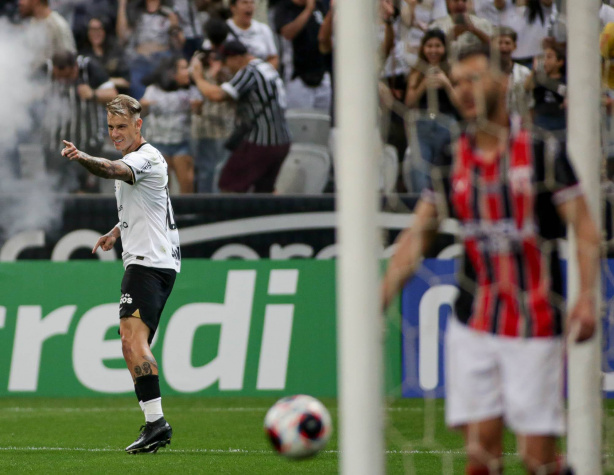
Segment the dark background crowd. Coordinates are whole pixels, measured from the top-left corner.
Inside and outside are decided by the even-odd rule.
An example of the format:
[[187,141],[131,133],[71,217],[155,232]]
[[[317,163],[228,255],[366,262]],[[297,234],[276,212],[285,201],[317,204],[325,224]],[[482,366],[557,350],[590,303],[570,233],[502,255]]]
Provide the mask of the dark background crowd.
[[[0,4],[0,16],[30,34],[23,36],[35,53],[31,63],[32,77],[46,88],[44,99],[31,106],[37,122],[36,133],[20,138],[15,168],[17,174],[26,175],[27,154],[44,156],[43,170],[59,175],[64,191],[86,193],[111,192],[97,178],[56,158],[66,137],[90,155],[120,158],[107,136],[104,104],[119,94],[129,94],[141,102],[145,119],[145,137],[163,153],[172,172],[171,193],[281,192],[274,182],[284,161],[296,153],[286,119],[292,111],[315,111],[326,120],[334,137],[332,56],[334,51],[333,0],[178,0],[8,0]],[[379,41],[382,60],[380,78],[382,141],[394,158],[392,192],[419,191],[424,185],[429,163],[449,141],[459,119],[448,71],[456,53],[464,47],[476,44],[490,45],[509,77],[509,110],[537,128],[561,134],[566,128],[566,42],[564,2],[552,0],[379,0]],[[614,8],[604,3],[599,14],[604,33],[614,18]],[[242,122],[252,129],[232,148],[227,144]],[[604,83],[604,111],[610,111],[612,96],[607,79]],[[334,172],[325,171],[329,177],[321,191],[334,191]],[[235,162],[240,159],[255,171],[244,176]],[[278,156],[267,172],[259,172],[271,154]],[[257,84],[259,77],[267,77],[267,85]],[[227,66],[238,56],[234,69]],[[614,142],[604,135],[604,144]]]

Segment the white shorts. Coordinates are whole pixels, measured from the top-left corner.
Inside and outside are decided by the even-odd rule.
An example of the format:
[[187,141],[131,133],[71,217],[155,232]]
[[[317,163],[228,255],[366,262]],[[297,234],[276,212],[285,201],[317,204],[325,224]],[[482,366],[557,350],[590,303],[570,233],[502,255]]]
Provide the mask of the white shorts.
[[502,416],[507,426],[517,434],[530,435],[562,435],[565,431],[565,419],[563,397],[563,341],[561,337],[545,338],[520,338],[504,337],[471,329],[454,318],[450,318],[446,334],[445,369],[446,391],[446,423],[452,427]]

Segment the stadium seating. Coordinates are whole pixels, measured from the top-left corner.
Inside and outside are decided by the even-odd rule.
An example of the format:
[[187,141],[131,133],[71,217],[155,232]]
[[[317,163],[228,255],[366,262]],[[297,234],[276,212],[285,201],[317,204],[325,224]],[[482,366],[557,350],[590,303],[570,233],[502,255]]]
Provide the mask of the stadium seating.
[[290,109],[286,111],[286,118],[290,131],[293,143],[310,143],[324,146],[328,145],[331,123],[330,115],[320,110],[308,109]]
[[293,143],[289,153],[284,162],[277,179],[275,189],[277,194],[318,194],[322,193],[327,183],[331,166],[331,159],[326,147],[320,145],[303,143]]

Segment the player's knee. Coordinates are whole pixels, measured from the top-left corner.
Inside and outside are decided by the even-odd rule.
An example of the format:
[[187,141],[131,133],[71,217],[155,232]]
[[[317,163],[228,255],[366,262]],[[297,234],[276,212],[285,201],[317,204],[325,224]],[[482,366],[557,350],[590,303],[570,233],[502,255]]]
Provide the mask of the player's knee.
[[134,351],[134,342],[132,336],[132,334],[122,333],[121,336],[122,352],[125,358],[129,360]]
[[486,466],[497,463],[502,458],[502,446],[496,441],[470,441],[466,446],[466,450],[469,460],[473,461],[477,464],[483,464]]
[[523,462],[528,473],[532,475],[569,475],[574,473],[566,465],[559,462],[560,461],[542,460],[525,456],[523,458]]
[[122,352],[125,358],[128,359],[136,352],[140,343],[138,333],[134,331],[130,328],[126,326],[120,328],[120,332],[122,348]]

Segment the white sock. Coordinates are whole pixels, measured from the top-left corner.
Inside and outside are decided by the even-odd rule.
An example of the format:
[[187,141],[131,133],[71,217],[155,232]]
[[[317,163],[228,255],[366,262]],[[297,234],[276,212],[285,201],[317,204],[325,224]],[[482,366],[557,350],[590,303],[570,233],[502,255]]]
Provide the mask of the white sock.
[[161,402],[161,397],[152,400],[143,402],[143,409],[145,416],[147,422],[153,422],[158,420],[162,418],[164,414],[163,414]]
[[142,411],[144,412],[144,405],[143,401],[139,401],[139,405]]

